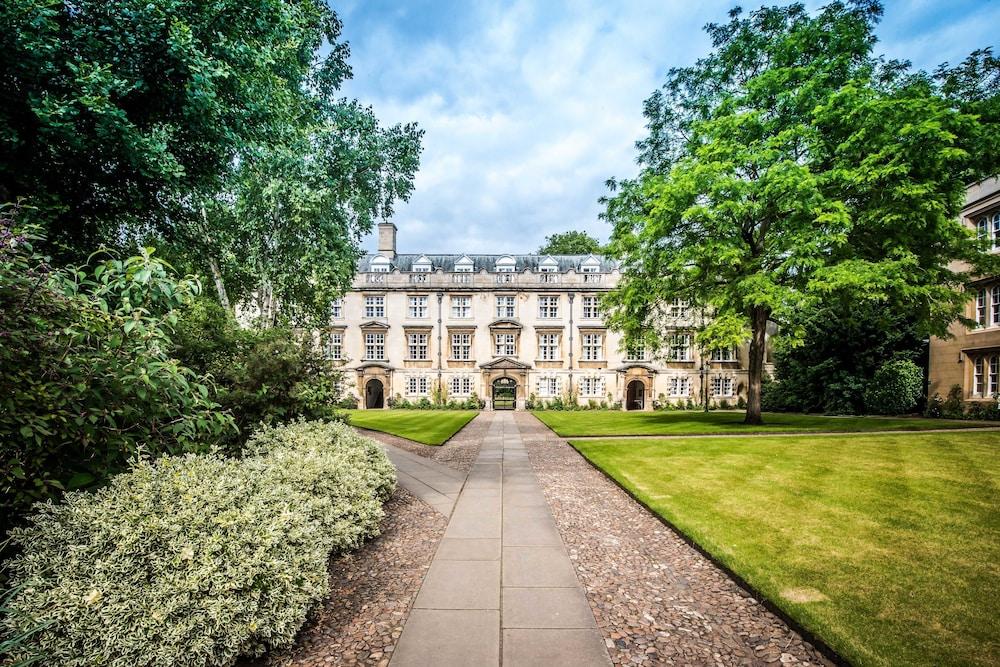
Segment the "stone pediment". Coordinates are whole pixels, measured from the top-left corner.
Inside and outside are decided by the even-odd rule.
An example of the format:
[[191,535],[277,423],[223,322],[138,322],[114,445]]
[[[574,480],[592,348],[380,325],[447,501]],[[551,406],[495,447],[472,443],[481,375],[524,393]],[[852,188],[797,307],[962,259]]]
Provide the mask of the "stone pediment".
[[366,329],[386,329],[390,328],[387,323],[375,320],[373,320],[362,323],[359,328]]
[[627,362],[615,369],[616,372],[623,373],[634,368],[641,368],[653,373],[659,372],[651,365],[645,363],[635,362]]
[[523,363],[509,357],[502,357],[480,365],[480,369],[491,370],[527,370],[532,368],[530,364]]
[[490,329],[517,329],[519,330],[523,328],[521,324],[517,320],[508,318],[501,318],[495,320],[488,325]]
[[390,371],[394,370],[393,366],[386,362],[371,360],[373,361],[364,361],[354,368],[353,370],[359,371],[370,368],[378,368]]

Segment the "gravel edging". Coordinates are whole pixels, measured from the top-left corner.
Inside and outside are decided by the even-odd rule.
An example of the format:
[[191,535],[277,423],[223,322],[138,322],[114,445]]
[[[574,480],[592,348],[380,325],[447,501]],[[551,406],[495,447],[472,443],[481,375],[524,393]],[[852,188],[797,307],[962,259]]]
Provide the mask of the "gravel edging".
[[402,488],[398,488],[386,504],[381,534],[358,549],[335,557],[330,562],[330,595],[311,615],[291,648],[269,654],[258,660],[243,663],[245,667],[270,667],[348,665],[364,665],[387,666],[401,634],[403,625],[448,523],[447,518]]
[[530,414],[519,413],[518,423],[534,469],[608,647],[614,665],[676,664],[681,665],[826,665],[837,664],[744,589],[724,571],[584,459],[582,455]]

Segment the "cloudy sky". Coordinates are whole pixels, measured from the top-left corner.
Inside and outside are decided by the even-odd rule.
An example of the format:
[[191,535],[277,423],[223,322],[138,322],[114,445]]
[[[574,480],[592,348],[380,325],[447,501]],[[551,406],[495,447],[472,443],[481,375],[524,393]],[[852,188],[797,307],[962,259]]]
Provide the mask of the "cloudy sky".
[[[344,93],[371,105],[386,123],[415,121],[426,131],[421,165],[411,201],[399,205],[395,218],[400,252],[534,252],[547,234],[580,228],[606,241],[610,229],[597,218],[606,179],[634,175],[634,142],[643,135],[642,101],[661,84],[669,67],[689,65],[710,47],[702,28],[709,21],[722,21],[735,2],[724,0],[637,0],[628,2],[541,0],[526,2],[497,2],[490,0],[330,0],[344,21],[354,75]],[[911,60],[917,67],[932,68],[943,61],[959,61],[974,48],[998,44],[1000,0],[887,0],[884,19],[878,30],[881,53]],[[757,0],[742,5],[748,9],[762,3]]]

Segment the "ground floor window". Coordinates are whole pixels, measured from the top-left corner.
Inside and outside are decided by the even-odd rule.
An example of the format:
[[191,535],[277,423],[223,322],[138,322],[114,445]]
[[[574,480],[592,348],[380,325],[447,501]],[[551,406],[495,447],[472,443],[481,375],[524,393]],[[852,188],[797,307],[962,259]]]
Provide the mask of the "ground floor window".
[[729,377],[717,376],[712,379],[712,395],[718,397],[730,397],[734,395],[733,388],[733,378]]
[[537,392],[540,397],[554,397],[560,395],[560,378],[557,376],[543,376],[538,378],[537,383]]
[[454,396],[469,396],[472,392],[472,380],[471,376],[463,375],[465,376],[455,376],[450,379],[450,393]]
[[425,376],[409,376],[407,379],[407,394],[410,395],[426,396],[428,394],[429,384],[428,378]]
[[579,390],[581,396],[590,397],[594,397],[603,396],[604,392],[604,379],[599,376],[585,376],[580,379]]
[[670,396],[675,397],[686,397],[690,395],[690,379],[687,377],[672,377],[670,379],[669,386]]

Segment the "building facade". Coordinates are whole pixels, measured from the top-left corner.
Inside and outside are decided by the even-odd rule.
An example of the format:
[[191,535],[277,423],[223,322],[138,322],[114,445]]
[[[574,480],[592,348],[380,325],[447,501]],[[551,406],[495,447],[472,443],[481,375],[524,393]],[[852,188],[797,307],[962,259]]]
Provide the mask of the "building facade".
[[[1000,276],[983,276],[973,280],[966,286],[971,298],[967,304],[965,315],[978,324],[972,329],[958,321],[949,327],[950,339],[931,338],[929,347],[928,382],[928,396],[932,397],[936,394],[946,398],[953,386],[960,386],[963,400],[975,402],[996,400],[1000,393]],[[1000,251],[1000,178],[995,177],[971,186],[967,192],[965,205],[961,213],[961,221],[981,238],[990,239],[995,253]],[[954,271],[968,268],[956,263]]]
[[613,261],[597,256],[485,255],[463,254],[397,254],[395,224],[380,224],[378,253],[362,258],[351,289],[334,306],[329,329],[322,333],[327,354],[342,363],[363,409],[388,408],[391,397],[413,401],[443,395],[458,401],[476,395],[488,409],[523,409],[531,398],[540,403],[558,399],[651,411],[657,402],[709,402],[734,404],[746,396],[748,349],[698,350],[693,340],[698,314],[680,299],[665,307],[673,331],[667,350],[621,350],[621,337],[606,328],[600,309],[600,297],[616,286],[621,274]]

